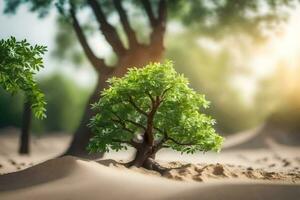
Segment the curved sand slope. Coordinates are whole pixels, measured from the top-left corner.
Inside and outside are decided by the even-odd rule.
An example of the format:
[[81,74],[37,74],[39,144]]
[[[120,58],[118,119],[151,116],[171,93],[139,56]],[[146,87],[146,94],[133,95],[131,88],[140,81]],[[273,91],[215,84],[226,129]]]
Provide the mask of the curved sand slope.
[[254,129],[244,131],[227,137],[224,144],[223,148],[226,150],[230,150],[251,149],[261,149],[272,148],[272,144],[277,143],[275,144],[286,145],[292,147],[300,147],[300,133],[291,133],[286,130],[282,129],[279,127],[275,127],[275,124],[266,123]]
[[62,158],[54,159],[35,166],[22,171],[0,176],[0,200],[18,200],[16,199],[44,200],[53,199],[57,200],[68,199],[76,200],[85,199],[93,200],[94,199],[124,199],[173,199],[208,199],[212,200],[217,199],[241,199],[245,200],[256,199],[270,199],[274,200],[285,199],[295,199],[300,196],[300,185],[270,184],[266,184],[251,182],[223,182],[209,183],[183,182],[168,180],[168,179],[145,174],[138,173],[131,170],[106,167],[97,163],[80,160],[73,157],[64,157]]

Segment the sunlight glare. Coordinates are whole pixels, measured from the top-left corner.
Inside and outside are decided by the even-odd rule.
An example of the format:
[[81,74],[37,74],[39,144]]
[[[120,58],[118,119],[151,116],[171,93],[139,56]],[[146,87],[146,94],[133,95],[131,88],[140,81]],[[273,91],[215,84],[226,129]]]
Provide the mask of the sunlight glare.
[[[256,47],[255,50],[251,56],[250,61],[248,67],[251,72],[242,78],[235,80],[235,84],[239,84],[238,88],[242,90],[243,96],[245,100],[250,102],[254,99],[257,88],[260,81],[275,73],[279,67],[283,67],[285,72],[292,71],[288,74],[292,74],[295,73],[299,67],[300,61],[299,57],[300,47],[300,42],[299,38],[300,32],[300,26],[298,25],[300,16],[300,8],[294,11],[286,25],[282,28],[281,32],[273,35],[268,40],[264,45]],[[295,75],[288,78],[291,82],[295,83]]]

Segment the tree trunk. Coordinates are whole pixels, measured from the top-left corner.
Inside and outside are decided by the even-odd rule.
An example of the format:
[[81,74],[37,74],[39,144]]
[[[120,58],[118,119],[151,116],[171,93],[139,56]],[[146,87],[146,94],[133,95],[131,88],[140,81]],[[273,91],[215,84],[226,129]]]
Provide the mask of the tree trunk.
[[71,155],[80,157],[97,158],[101,157],[104,154],[90,154],[90,156],[86,150],[89,141],[92,136],[91,130],[87,126],[90,119],[94,114],[91,110],[90,104],[94,103],[99,100],[101,91],[108,86],[106,80],[112,76],[121,77],[126,73],[129,67],[133,66],[137,67],[141,67],[151,62],[160,61],[163,54],[163,50],[152,49],[146,48],[141,48],[134,51],[130,52],[126,55],[120,57],[117,66],[110,74],[106,75],[99,75],[98,83],[89,100],[85,108],[82,120],[81,120],[80,124],[75,133],[72,141],[68,149],[64,155]]
[[150,158],[152,154],[152,147],[147,145],[143,143],[139,149],[137,149],[134,160],[130,162],[130,166],[141,167],[143,167],[146,161],[146,160]]
[[30,152],[30,148],[29,143],[30,135],[29,131],[30,133],[31,115],[32,111],[31,110],[31,105],[29,101],[24,103],[22,124],[20,140],[19,141],[19,153],[22,154],[29,154]]
[[[134,66],[135,67],[141,67],[151,62],[160,61],[164,50],[163,40],[166,26],[167,8],[167,4],[166,0],[159,0],[157,7],[157,16],[156,18],[149,1],[142,1],[143,5],[152,28],[152,33],[150,33],[150,45],[140,44],[137,39],[134,31],[131,27],[125,10],[122,6],[122,3],[118,1],[112,1],[120,18],[121,23],[127,36],[129,44],[129,49],[125,48],[115,28],[109,23],[100,3],[94,0],[86,1],[95,15],[100,29],[106,40],[110,45],[118,57],[118,62],[110,74],[102,79],[101,78],[102,73],[100,73],[100,77],[96,88],[89,100],[84,112],[83,117],[71,143],[65,154],[83,157],[92,157],[87,155],[86,147],[92,135],[91,131],[87,127],[89,120],[93,115],[92,111],[90,109],[90,104],[98,100],[99,94],[106,86],[106,80],[112,76],[121,77],[127,72],[128,67]],[[99,59],[93,52],[89,45],[82,29],[76,15],[76,9],[72,3],[70,5],[70,15],[72,19],[73,27],[80,43],[88,59],[97,72],[103,72],[104,68],[109,68],[105,63],[103,59]]]
[[92,133],[88,126],[89,121],[94,114],[92,110],[91,109],[91,104],[94,103],[99,100],[100,96],[100,93],[106,86],[107,85],[105,81],[109,78],[103,75],[99,75],[98,79],[97,84],[88,101],[85,107],[81,121],[79,126],[74,134],[73,138],[69,147],[65,153],[65,155],[71,155],[81,157],[87,157],[91,158],[96,157],[94,158],[102,157],[103,153],[96,154],[92,154],[90,155],[86,149],[87,146],[91,137],[92,137]]
[[126,164],[127,167],[133,167],[131,166],[138,167],[142,167],[149,170],[153,170],[158,172],[162,175],[169,170],[169,169],[162,166],[154,160],[155,156],[157,152],[154,148],[150,146],[145,143],[141,144],[140,148],[138,148],[136,152],[135,157],[132,161]]

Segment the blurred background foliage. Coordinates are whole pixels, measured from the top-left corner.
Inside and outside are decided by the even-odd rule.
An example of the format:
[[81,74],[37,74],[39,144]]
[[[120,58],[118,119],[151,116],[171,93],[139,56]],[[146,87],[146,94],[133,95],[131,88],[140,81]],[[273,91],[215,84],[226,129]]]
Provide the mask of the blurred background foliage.
[[[39,79],[38,82],[41,89],[46,94],[47,108],[47,118],[44,120],[33,119],[32,129],[33,133],[39,134],[48,133],[57,133],[61,132],[72,133],[77,127],[79,121],[82,115],[83,108],[91,91],[92,88],[83,88],[77,85],[75,81],[57,73],[52,74]],[[22,94],[11,96],[3,90],[0,90],[0,128],[9,126],[20,127],[23,108],[23,98]]]
[[166,57],[173,60],[178,71],[184,74],[189,78],[191,86],[197,91],[206,95],[207,99],[211,101],[211,107],[206,111],[217,119],[217,129],[224,134],[228,134],[233,133],[253,127],[259,123],[262,120],[263,114],[257,115],[256,111],[242,99],[241,92],[235,89],[230,83],[232,77],[235,69],[232,53],[226,48],[220,49],[218,53],[208,51],[205,47],[201,47],[197,41],[198,36],[193,33],[187,32],[173,36],[167,37],[167,47]]
[[[171,33],[167,35],[165,58],[173,60],[177,71],[184,74],[189,78],[191,86],[198,92],[206,94],[207,98],[211,101],[211,108],[205,111],[217,119],[217,129],[224,134],[229,134],[254,127],[260,124],[268,113],[268,105],[261,105],[266,100],[257,98],[256,104],[250,105],[242,98],[240,91],[233,87],[230,81],[233,76],[236,69],[233,59],[232,53],[225,47],[219,50],[218,53],[208,51],[206,47],[202,47],[196,42],[199,35],[189,31],[184,31],[183,33],[173,34]],[[47,103],[47,119],[42,121],[34,119],[33,126],[33,133],[62,132],[72,133],[76,129],[82,113],[84,106],[93,87],[83,87],[77,84],[75,80],[67,77],[59,73],[53,73],[39,79],[39,83],[40,87],[46,96]],[[11,97],[1,90],[0,112],[6,114],[0,116],[6,116],[1,121],[0,127],[11,126],[20,126],[22,110],[22,95],[16,95]],[[273,93],[267,82],[265,85],[264,94]],[[55,59],[61,60],[60,56],[55,55]],[[266,98],[265,94],[262,98]],[[271,100],[266,102],[269,104]],[[76,60],[71,61],[76,63]]]

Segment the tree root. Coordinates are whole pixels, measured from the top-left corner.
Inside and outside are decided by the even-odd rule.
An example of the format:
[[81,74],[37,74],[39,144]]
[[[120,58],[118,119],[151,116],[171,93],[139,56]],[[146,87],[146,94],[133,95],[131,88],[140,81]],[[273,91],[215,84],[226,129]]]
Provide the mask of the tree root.
[[150,158],[146,160],[143,166],[146,169],[156,171],[160,173],[162,175],[163,175],[171,169],[161,166],[158,162],[157,163],[154,159]]
[[170,169],[162,166],[152,158],[148,158],[141,166],[136,166],[136,163],[135,165],[134,161],[129,162],[124,164],[124,166],[128,167],[128,168],[133,166],[138,167],[142,167],[146,169],[155,171],[161,174],[162,175],[163,175],[167,172],[171,170]]

